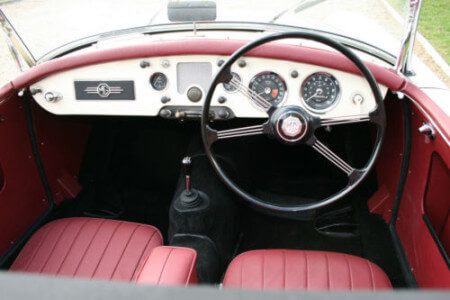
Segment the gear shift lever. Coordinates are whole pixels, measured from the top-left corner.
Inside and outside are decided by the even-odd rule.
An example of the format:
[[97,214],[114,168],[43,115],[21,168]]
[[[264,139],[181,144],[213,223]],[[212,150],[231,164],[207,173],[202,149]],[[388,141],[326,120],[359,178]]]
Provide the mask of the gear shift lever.
[[196,190],[191,188],[191,179],[192,161],[191,157],[187,156],[182,159],[182,162],[185,180],[185,190],[181,193],[180,198],[182,204],[187,207],[192,208],[198,206],[201,202],[201,197],[199,196],[199,192]]
[[191,157],[187,156],[182,159],[182,163],[184,171],[185,179],[185,193],[188,195],[192,194],[191,193],[191,172],[192,162]]

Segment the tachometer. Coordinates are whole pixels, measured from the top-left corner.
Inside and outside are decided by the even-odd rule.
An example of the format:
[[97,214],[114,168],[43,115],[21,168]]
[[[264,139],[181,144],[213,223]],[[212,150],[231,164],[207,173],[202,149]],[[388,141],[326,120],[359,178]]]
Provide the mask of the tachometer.
[[340,87],[339,83],[334,76],[328,73],[318,72],[319,73],[314,73],[307,77],[304,81],[301,88],[301,95],[308,109],[313,111],[322,112],[332,108],[337,102],[340,94]]
[[253,97],[257,97],[259,96],[263,98],[274,106],[278,105],[284,100],[287,91],[285,82],[278,73],[270,72],[262,72],[253,77],[249,84],[250,90],[254,93]]

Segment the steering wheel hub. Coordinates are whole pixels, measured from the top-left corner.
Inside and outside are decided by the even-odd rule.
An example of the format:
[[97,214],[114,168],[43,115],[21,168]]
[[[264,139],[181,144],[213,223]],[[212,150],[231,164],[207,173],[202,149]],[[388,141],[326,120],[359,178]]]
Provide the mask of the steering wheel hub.
[[292,106],[288,106],[277,109],[271,117],[270,123],[272,124],[274,134],[277,139],[286,144],[297,144],[305,141],[309,136],[311,125],[309,124],[311,121],[309,116],[307,112],[303,111],[300,107]]

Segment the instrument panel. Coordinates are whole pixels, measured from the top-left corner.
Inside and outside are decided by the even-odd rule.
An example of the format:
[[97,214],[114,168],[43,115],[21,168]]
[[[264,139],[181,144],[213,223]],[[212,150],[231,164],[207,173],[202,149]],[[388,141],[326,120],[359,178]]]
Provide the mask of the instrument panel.
[[[170,119],[194,119],[200,117],[201,109],[207,91],[214,75],[227,58],[223,56],[211,55],[184,55],[124,60],[87,66],[66,71],[52,75],[32,85],[31,90],[38,104],[51,113],[59,115],[90,115],[157,116]],[[369,86],[363,77],[353,74],[313,65],[282,60],[251,57],[243,57],[232,66],[232,81],[217,86],[212,101],[212,119],[223,120],[239,117],[244,118],[266,118],[266,112],[253,101],[262,98],[273,106],[298,105],[308,110],[311,114],[326,118],[336,118],[354,116],[366,116],[377,107]],[[380,85],[381,90],[385,95],[387,88]]]

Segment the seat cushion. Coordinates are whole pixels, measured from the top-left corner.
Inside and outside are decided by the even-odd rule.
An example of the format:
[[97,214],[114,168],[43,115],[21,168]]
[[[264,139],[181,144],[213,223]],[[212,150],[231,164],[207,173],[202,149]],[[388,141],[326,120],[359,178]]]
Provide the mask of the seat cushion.
[[223,287],[263,290],[269,289],[288,290],[359,290],[366,289],[373,290],[388,289],[392,287],[387,276],[379,267],[365,259],[345,254],[330,252],[294,250],[256,250],[243,253],[235,258],[228,267],[223,282]]
[[190,248],[167,246],[161,246],[154,249],[147,260],[143,269],[137,279],[137,283],[141,284],[162,285],[186,285],[198,283],[196,268],[197,253],[194,249]]
[[11,267],[12,271],[40,273],[52,275],[127,281],[136,281],[144,264],[150,253],[156,247],[162,245],[163,241],[161,234],[155,227],[147,225],[121,221],[91,218],[67,218],[48,223],[35,233],[27,243]]

